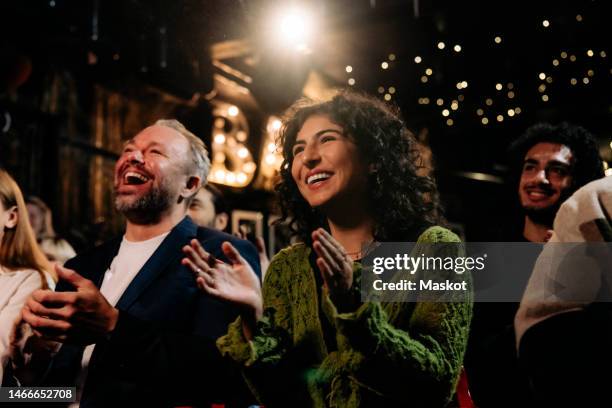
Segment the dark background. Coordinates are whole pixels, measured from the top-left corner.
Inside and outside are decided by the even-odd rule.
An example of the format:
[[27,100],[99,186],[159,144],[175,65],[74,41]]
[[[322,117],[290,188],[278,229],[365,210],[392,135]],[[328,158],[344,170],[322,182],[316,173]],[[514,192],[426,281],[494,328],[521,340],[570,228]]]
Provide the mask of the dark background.
[[[514,224],[515,187],[502,184],[507,174],[505,151],[511,140],[537,121],[570,121],[586,127],[599,138],[603,160],[612,161],[610,121],[612,117],[610,31],[609,12],[605,1],[460,1],[344,0],[303,2],[318,17],[309,55],[283,54],[269,40],[279,33],[269,16],[286,5],[299,6],[299,2],[248,0],[109,0],[19,0],[0,3],[0,164],[13,174],[26,194],[40,195],[54,211],[57,228],[82,247],[117,233],[123,221],[112,211],[112,166],[124,140],[160,117],[176,117],[211,145],[211,101],[221,93],[214,79],[220,69],[214,65],[212,47],[218,43],[248,42],[247,50],[222,57],[224,63],[253,78],[251,83],[232,78],[250,90],[249,99],[224,95],[243,109],[249,122],[252,151],[259,151],[264,120],[271,114],[279,114],[300,95],[312,72],[328,87],[347,87],[349,78],[355,79],[354,88],[385,97],[400,107],[409,127],[432,147],[438,182],[450,221],[460,226],[470,240],[490,240],[502,224]],[[273,213],[273,194],[252,184],[242,189],[223,188],[233,206],[243,209]],[[519,107],[521,112],[509,117],[508,110]],[[467,89],[456,88],[460,81],[468,81]],[[450,109],[453,99],[459,109]],[[457,43],[462,51],[452,50]]]

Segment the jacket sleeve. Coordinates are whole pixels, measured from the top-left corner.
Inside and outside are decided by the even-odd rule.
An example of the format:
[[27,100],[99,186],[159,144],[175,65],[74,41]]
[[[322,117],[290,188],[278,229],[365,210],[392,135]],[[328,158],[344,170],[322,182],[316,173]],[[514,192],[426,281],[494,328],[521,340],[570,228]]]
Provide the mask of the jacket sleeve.
[[[460,371],[467,342],[472,307],[470,291],[459,301],[455,298],[453,302],[433,301],[423,301],[417,297],[416,303],[389,303],[369,302],[361,304],[353,313],[339,313],[328,295],[324,295],[324,311],[336,325],[339,352],[332,353],[318,372],[324,384],[330,376],[347,376],[353,380],[353,387],[363,388],[396,401],[410,402],[413,406],[444,406],[452,397]],[[420,237],[418,244],[450,242],[460,242],[457,236],[440,227],[432,227]],[[435,254],[426,251],[437,246],[423,245],[419,254],[449,257],[462,255],[460,245],[443,246],[443,250],[437,249]]]

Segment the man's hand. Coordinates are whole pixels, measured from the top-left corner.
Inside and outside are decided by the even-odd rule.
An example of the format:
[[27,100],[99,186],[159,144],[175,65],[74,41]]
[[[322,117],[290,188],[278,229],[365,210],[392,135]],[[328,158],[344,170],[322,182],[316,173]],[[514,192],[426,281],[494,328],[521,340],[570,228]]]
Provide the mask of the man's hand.
[[44,339],[85,345],[94,343],[115,329],[119,314],[118,310],[111,306],[93,283],[72,270],[56,265],[55,269],[60,279],[72,285],[77,290],[73,292],[55,292],[48,290],[38,290],[33,293],[24,306],[22,312],[23,320],[30,324],[35,333]]

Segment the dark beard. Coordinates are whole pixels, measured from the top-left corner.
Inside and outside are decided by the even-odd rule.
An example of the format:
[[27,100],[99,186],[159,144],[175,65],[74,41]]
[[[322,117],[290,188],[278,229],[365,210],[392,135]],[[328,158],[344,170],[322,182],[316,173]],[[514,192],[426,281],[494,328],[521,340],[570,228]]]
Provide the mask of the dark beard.
[[163,213],[171,207],[172,197],[168,190],[163,186],[160,188],[152,188],[149,192],[132,203],[121,203],[117,196],[115,200],[116,209],[132,222],[136,224],[145,225],[149,225],[158,223]]
[[523,208],[525,215],[529,218],[536,224],[545,226],[550,229],[552,228],[555,216],[560,207],[560,203],[556,204],[546,208]]
[[537,224],[546,226],[547,228],[552,229],[554,222],[555,217],[562,204],[571,196],[575,189],[566,189],[566,191],[563,191],[559,199],[555,204],[548,207],[539,209],[529,208],[523,207],[526,216],[530,218],[533,222]]

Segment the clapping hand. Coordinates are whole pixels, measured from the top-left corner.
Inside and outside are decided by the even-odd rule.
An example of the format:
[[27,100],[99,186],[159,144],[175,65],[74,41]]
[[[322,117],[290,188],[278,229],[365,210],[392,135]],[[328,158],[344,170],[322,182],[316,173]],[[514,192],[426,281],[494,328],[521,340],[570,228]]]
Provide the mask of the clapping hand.
[[263,315],[263,304],[261,286],[259,279],[248,263],[229,242],[223,242],[222,249],[230,264],[223,263],[204,250],[198,241],[194,239],[182,249],[186,256],[181,262],[188,267],[196,274],[196,280],[199,288],[210,295],[236,304],[242,307],[243,311],[242,315],[249,323],[249,333],[254,327],[254,323]]
[[95,285],[89,280],[84,278],[73,270],[56,265],[55,268],[59,278],[71,284],[76,290],[71,292],[54,292],[50,290],[38,290],[34,291],[22,309],[23,320],[31,326],[35,334],[47,340],[62,342],[70,342],[85,345],[94,343],[109,333],[115,328],[119,314],[118,310],[111,306]]
[[313,247],[317,255],[316,263],[322,275],[324,283],[328,290],[332,299],[336,300],[346,294],[352,286],[353,280],[353,262],[349,257],[345,250],[324,228],[319,228],[312,233]]

